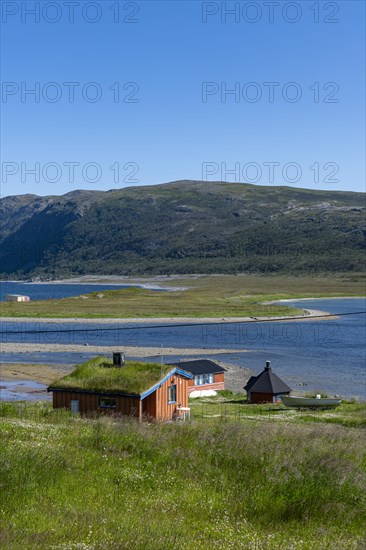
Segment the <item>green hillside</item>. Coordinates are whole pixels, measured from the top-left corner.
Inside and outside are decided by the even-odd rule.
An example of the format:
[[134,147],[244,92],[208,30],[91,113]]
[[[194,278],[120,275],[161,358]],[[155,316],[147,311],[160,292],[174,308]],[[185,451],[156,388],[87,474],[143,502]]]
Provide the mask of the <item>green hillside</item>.
[[318,191],[285,187],[269,187],[218,182],[181,181],[163,185],[136,187],[104,192],[76,191],[60,197],[38,197],[31,195],[3,198],[0,203],[0,241],[2,253],[2,275],[58,277],[91,273],[134,275],[139,274],[180,273],[233,273],[242,272],[281,273],[302,273],[362,271],[364,267],[365,236],[366,232],[364,194],[351,192]]

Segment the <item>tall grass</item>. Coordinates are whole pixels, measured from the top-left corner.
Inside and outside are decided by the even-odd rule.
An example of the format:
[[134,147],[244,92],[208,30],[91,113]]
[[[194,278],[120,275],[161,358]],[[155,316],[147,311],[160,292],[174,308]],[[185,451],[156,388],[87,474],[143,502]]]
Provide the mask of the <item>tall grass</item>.
[[84,419],[63,411],[53,411],[46,405],[25,407],[21,414],[13,405],[2,406],[0,467],[1,499],[1,543],[2,548],[113,549],[221,548],[282,549],[361,548],[366,516],[364,440],[359,430],[330,425],[287,425],[268,422],[257,425],[246,423],[209,423],[202,421],[183,424],[139,424],[129,419],[96,418]]

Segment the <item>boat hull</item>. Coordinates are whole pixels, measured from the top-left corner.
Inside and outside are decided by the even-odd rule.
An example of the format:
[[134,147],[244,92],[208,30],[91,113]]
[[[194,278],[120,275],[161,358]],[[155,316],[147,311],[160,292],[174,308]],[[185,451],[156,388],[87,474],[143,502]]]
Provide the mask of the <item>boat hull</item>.
[[292,407],[299,408],[303,407],[312,408],[332,408],[336,407],[341,403],[341,399],[317,398],[312,398],[289,396],[281,396],[281,400],[284,405],[288,407]]

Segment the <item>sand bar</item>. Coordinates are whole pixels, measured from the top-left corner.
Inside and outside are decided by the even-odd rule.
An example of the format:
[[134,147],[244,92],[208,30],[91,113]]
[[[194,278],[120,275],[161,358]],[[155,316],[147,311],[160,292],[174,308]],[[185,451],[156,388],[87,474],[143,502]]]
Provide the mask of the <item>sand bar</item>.
[[45,344],[35,343],[14,343],[10,342],[0,344],[1,351],[7,353],[23,353],[52,352],[67,352],[109,354],[123,350],[126,355],[136,357],[147,357],[160,356],[162,349],[163,356],[172,355],[208,355],[238,353],[249,352],[249,350],[243,349],[237,349],[221,348],[217,349],[195,348],[150,347],[128,346],[119,345],[113,346],[96,346],[90,345],[86,346],[78,344],[59,344],[49,343]]
[[27,317],[0,317],[0,322],[7,323],[15,322],[20,323],[32,322],[35,323],[72,323],[95,324],[206,324],[229,323],[277,321],[304,321],[314,318],[318,320],[327,320],[336,319],[337,316],[325,311],[308,309],[301,315],[292,317],[286,316],[246,317],[205,317],[199,318],[183,317],[145,318],[49,318]]
[[45,384],[49,384],[56,379],[70,372],[75,368],[71,365],[58,365],[24,364],[18,363],[20,364],[3,363],[0,368],[0,377],[2,381],[19,380],[17,379],[33,381]]

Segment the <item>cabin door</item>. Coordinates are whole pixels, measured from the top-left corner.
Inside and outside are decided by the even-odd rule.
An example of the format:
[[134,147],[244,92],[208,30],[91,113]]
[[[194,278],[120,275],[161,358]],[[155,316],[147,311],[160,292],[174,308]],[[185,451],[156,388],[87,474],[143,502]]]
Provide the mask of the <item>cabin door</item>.
[[71,400],[70,405],[71,412],[75,413],[79,413],[79,400]]

